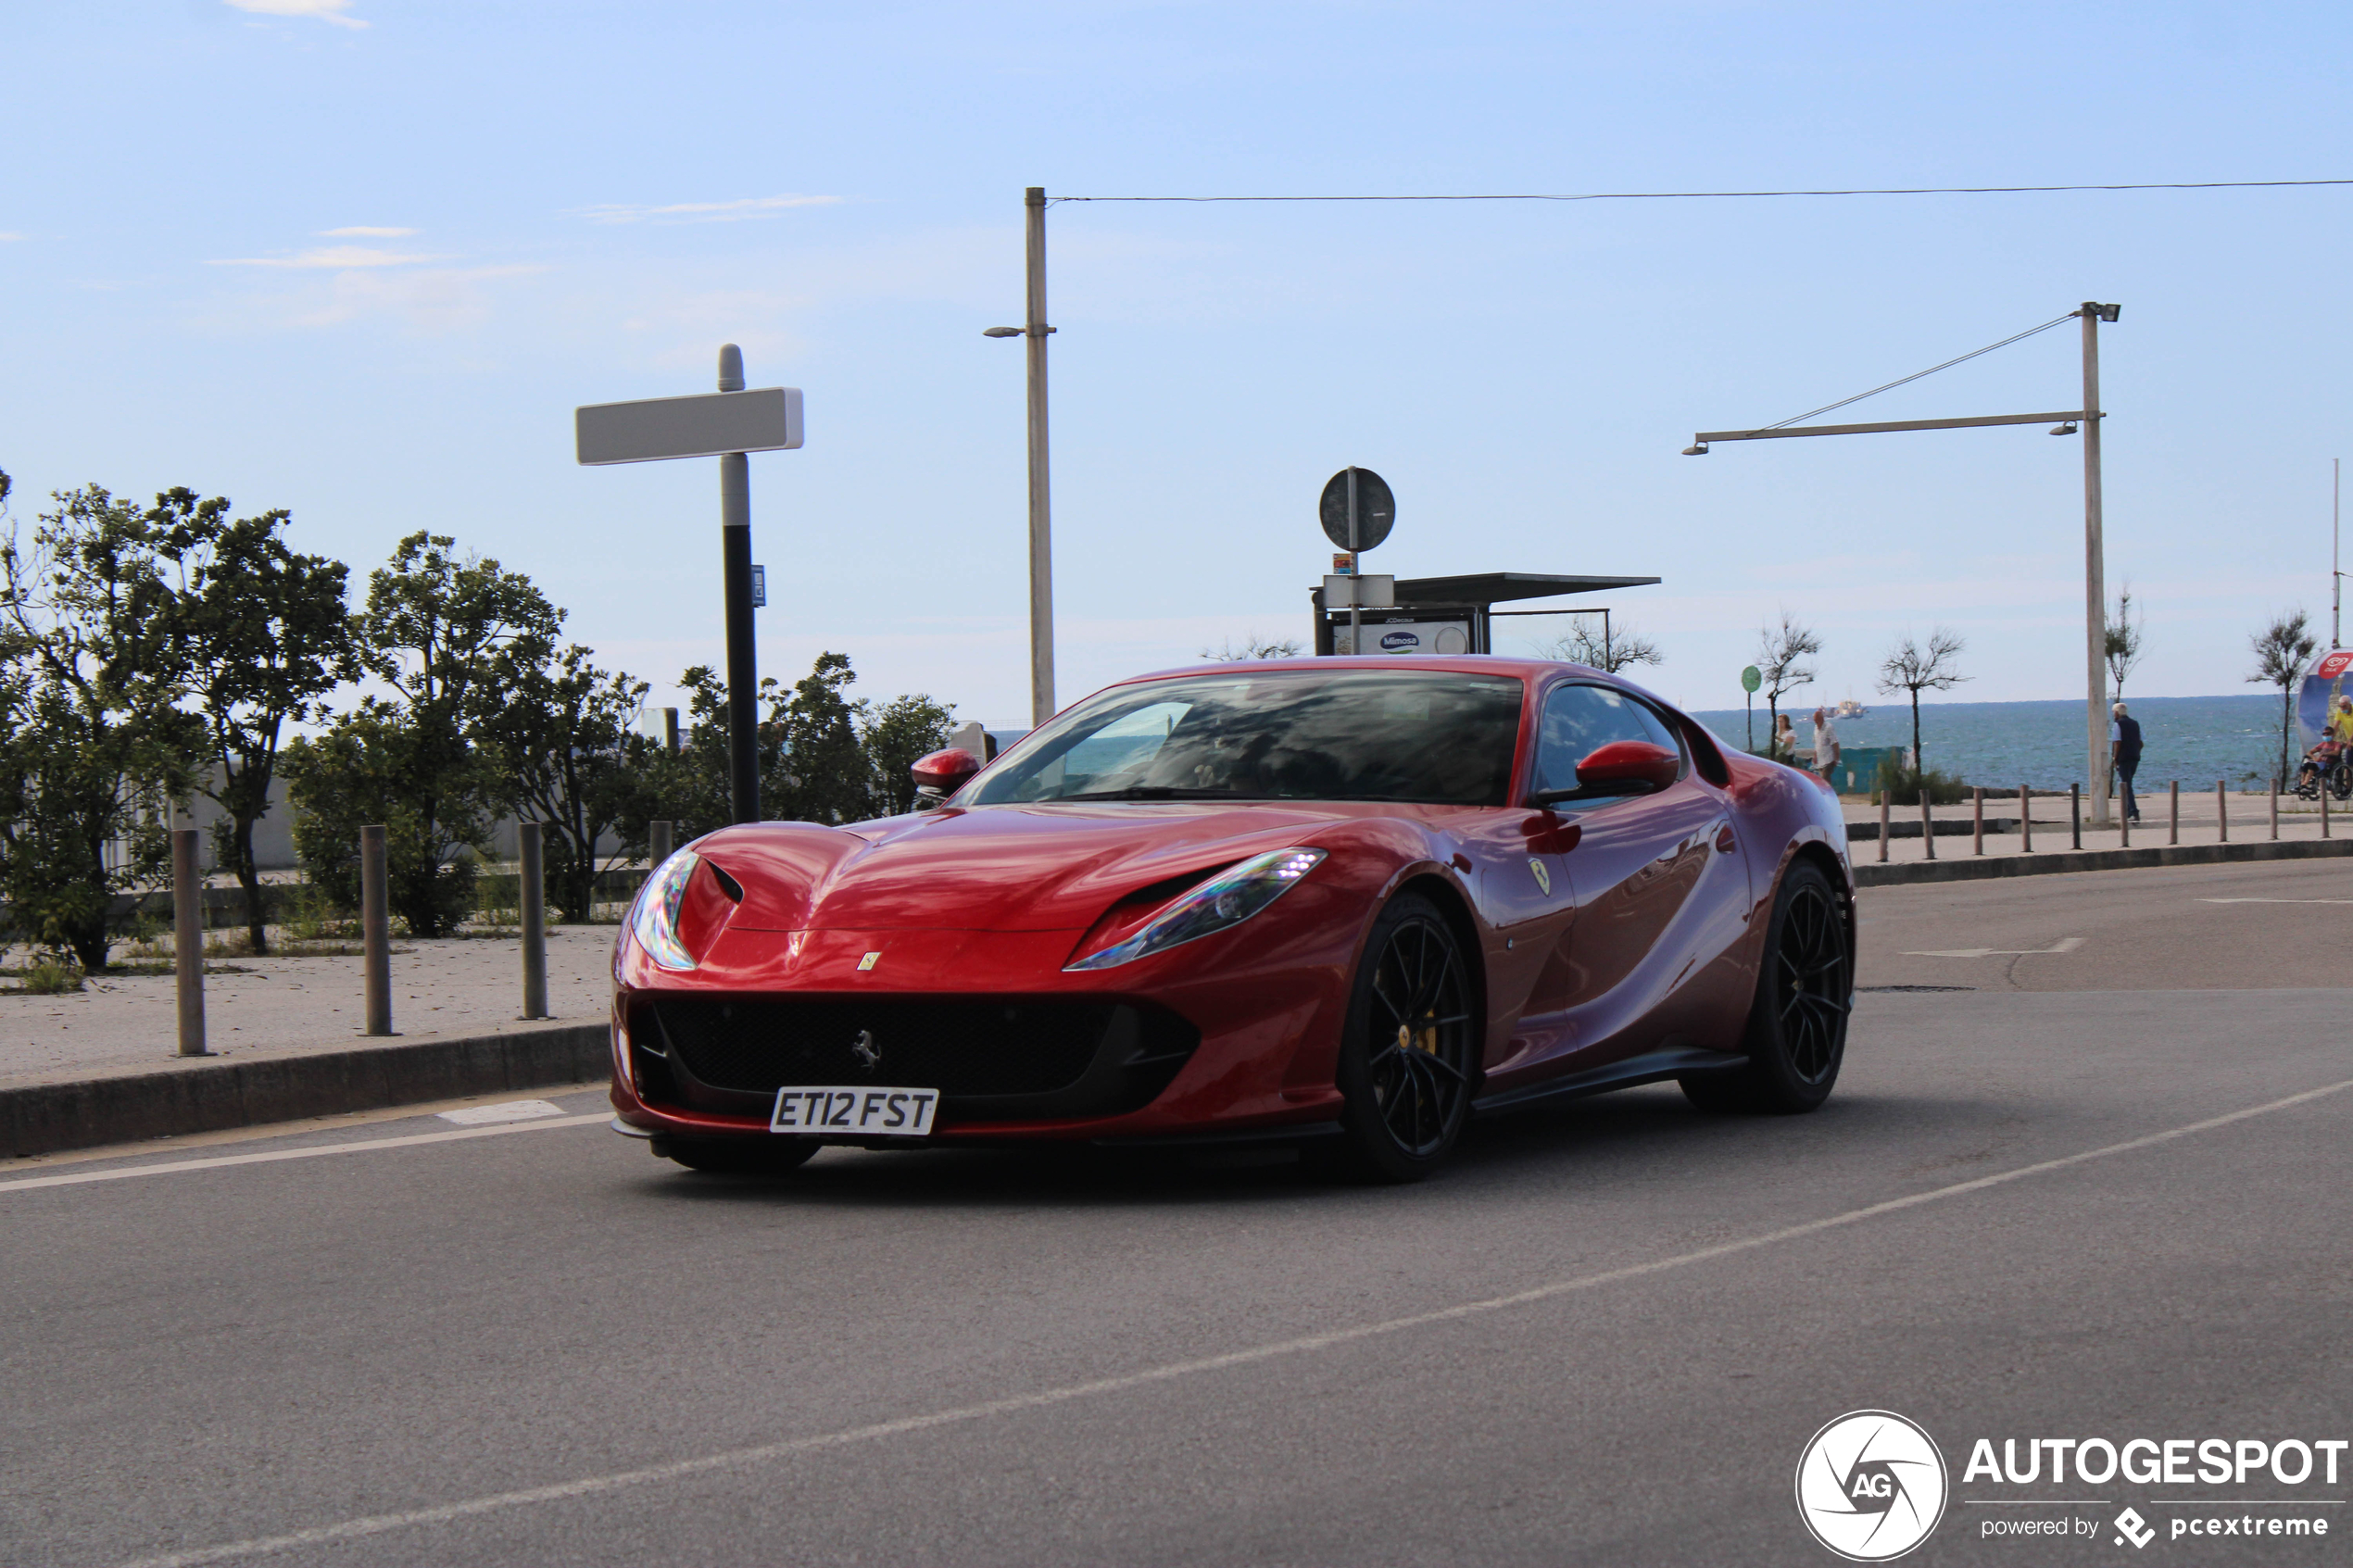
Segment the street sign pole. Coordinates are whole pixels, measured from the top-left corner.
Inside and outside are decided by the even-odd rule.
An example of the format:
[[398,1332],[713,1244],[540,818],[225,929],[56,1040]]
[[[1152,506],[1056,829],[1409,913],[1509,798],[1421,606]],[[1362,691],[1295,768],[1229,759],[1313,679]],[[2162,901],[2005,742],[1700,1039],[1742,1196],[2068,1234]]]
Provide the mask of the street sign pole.
[[754,627],[748,454],[752,451],[798,449],[802,444],[801,394],[795,388],[745,389],[741,350],[730,343],[719,350],[718,395],[580,407],[575,411],[576,458],[585,467],[712,455],[719,458],[731,788],[734,820],[739,823],[760,821],[757,722],[758,679]]
[[[751,585],[751,558],[748,453],[731,452],[720,456],[724,589],[728,697],[731,793],[736,823],[761,821],[757,713],[757,662]],[[718,391],[737,394],[745,388],[739,347],[729,344],[720,350]]]
[[[1347,470],[1347,510],[1351,576],[1361,576],[1361,562],[1358,558],[1361,531],[1361,511],[1357,469],[1352,465]],[[1362,655],[1360,596],[1352,595],[1350,611],[1351,637],[1351,654]]]

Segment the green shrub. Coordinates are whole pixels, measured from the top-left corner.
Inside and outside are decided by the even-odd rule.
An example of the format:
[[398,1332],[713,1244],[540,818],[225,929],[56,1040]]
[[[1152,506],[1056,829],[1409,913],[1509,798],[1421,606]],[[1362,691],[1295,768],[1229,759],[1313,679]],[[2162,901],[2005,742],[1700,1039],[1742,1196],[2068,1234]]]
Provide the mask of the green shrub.
[[1894,806],[1917,806],[1924,787],[1934,805],[1961,804],[1970,798],[1970,787],[1957,776],[1931,768],[1924,771],[1900,764],[1898,753],[1892,752],[1882,762],[1876,785]]
[[27,995],[57,995],[81,992],[83,988],[83,974],[77,966],[53,957],[40,960],[27,965],[22,972],[22,989]]

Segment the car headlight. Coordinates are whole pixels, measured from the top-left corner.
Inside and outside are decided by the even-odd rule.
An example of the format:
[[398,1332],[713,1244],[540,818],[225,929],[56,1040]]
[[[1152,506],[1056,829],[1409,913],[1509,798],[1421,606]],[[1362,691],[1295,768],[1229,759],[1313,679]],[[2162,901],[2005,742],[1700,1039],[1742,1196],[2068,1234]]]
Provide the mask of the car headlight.
[[630,929],[637,944],[659,967],[671,970],[692,970],[697,960],[680,939],[680,914],[692,876],[701,860],[693,851],[681,849],[661,864],[641,889],[631,913]]
[[1065,971],[1091,971],[1115,967],[1237,925],[1262,910],[1326,859],[1326,850],[1312,848],[1285,848],[1258,856],[1220,872],[1184,894],[1131,936],[1065,964]]

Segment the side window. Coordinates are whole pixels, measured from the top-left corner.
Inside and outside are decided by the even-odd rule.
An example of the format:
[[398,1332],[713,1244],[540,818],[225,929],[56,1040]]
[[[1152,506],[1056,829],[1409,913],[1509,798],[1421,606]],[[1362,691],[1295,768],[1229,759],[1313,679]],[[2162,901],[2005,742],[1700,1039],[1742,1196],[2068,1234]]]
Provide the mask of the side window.
[[1565,684],[1554,688],[1546,698],[1538,751],[1536,788],[1541,789],[1572,788],[1577,783],[1576,763],[1602,745],[1629,740],[1648,742],[1686,757],[1685,750],[1659,716],[1642,703],[1610,688],[1581,684]]

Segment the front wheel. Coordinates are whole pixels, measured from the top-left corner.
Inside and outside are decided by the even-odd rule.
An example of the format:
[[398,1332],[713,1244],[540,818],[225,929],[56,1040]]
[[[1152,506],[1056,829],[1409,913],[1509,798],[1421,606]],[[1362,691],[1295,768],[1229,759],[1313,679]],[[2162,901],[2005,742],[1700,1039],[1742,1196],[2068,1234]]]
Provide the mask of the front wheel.
[[1352,1174],[1377,1182],[1400,1183],[1421,1180],[1443,1163],[1457,1141],[1467,1116],[1483,1032],[1475,1014],[1476,986],[1453,929],[1429,899],[1408,892],[1390,901],[1376,921],[1355,979],[1336,1073],[1342,1098],[1342,1160]]
[[1827,1100],[1841,1068],[1853,993],[1851,935],[1828,876],[1810,861],[1799,861],[1784,875],[1768,926],[1757,987],[1743,1044],[1748,1060],[1743,1067],[1683,1078],[1679,1082],[1687,1098],[1705,1110],[1780,1113],[1809,1112]]

